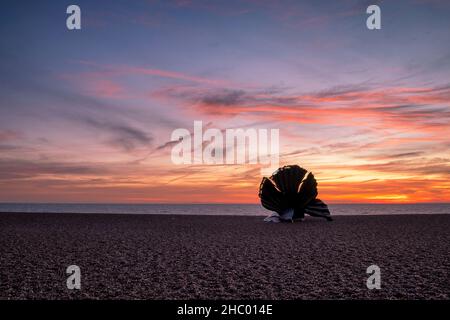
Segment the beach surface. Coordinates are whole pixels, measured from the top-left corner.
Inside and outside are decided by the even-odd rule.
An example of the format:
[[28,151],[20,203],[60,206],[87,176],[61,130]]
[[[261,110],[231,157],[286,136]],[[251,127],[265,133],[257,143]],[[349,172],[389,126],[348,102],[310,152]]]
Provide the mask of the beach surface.
[[[0,213],[0,299],[320,299],[450,299],[450,215],[338,216],[332,222],[310,217],[303,222],[290,224],[272,224],[262,222],[263,217],[154,215]],[[77,264],[81,270],[81,290],[68,290],[66,284],[66,267]],[[368,267],[374,264],[381,268],[381,289],[369,290],[366,285]]]

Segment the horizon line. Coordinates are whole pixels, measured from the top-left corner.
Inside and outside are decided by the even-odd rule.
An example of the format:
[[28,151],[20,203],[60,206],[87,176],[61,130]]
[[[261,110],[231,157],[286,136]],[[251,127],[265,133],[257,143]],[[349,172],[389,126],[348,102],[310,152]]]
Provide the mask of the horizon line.
[[[191,202],[187,203],[177,202],[15,202],[17,201],[6,202],[0,201],[0,205],[21,204],[27,204],[32,205],[37,204],[48,205],[52,204],[57,205],[262,205],[259,203],[231,203],[209,202]],[[450,205],[450,201],[446,202],[328,202],[329,205],[406,205],[429,204],[445,204]]]

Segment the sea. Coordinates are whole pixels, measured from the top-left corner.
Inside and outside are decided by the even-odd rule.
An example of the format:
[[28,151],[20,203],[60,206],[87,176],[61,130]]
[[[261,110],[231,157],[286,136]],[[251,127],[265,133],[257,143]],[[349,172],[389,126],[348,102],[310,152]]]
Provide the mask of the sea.
[[[0,203],[0,213],[10,212],[33,213],[83,213],[116,214],[168,214],[191,215],[207,215],[252,216],[266,216],[271,213],[258,204],[94,204],[66,203],[62,204],[52,203]],[[328,204],[332,215],[380,215],[403,214],[450,214],[450,203],[423,203],[419,204]]]

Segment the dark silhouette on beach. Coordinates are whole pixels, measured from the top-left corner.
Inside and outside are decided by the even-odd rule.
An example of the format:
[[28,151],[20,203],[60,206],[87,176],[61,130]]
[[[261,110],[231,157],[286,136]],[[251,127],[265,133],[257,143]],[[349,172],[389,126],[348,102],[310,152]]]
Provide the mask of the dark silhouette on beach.
[[316,198],[318,194],[317,186],[317,182],[313,174],[305,169],[297,165],[290,165],[279,168],[270,178],[264,177],[261,182],[259,194],[263,207],[277,213],[265,219],[266,221],[281,222],[292,222],[298,220],[302,220],[306,214],[316,217],[320,217],[324,218],[328,221],[332,221],[328,207],[324,202]]

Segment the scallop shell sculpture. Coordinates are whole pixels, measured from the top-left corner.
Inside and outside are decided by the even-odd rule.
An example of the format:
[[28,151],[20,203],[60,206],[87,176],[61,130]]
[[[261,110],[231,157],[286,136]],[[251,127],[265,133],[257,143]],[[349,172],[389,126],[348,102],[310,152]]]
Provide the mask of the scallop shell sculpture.
[[279,221],[292,221],[298,219],[302,219],[306,213],[312,216],[323,217],[331,221],[330,212],[326,204],[316,198],[318,194],[317,182],[313,174],[305,169],[297,165],[289,165],[280,168],[272,174],[269,178],[265,177],[262,179],[259,190],[259,196],[263,207],[278,214],[268,218],[276,217]]

